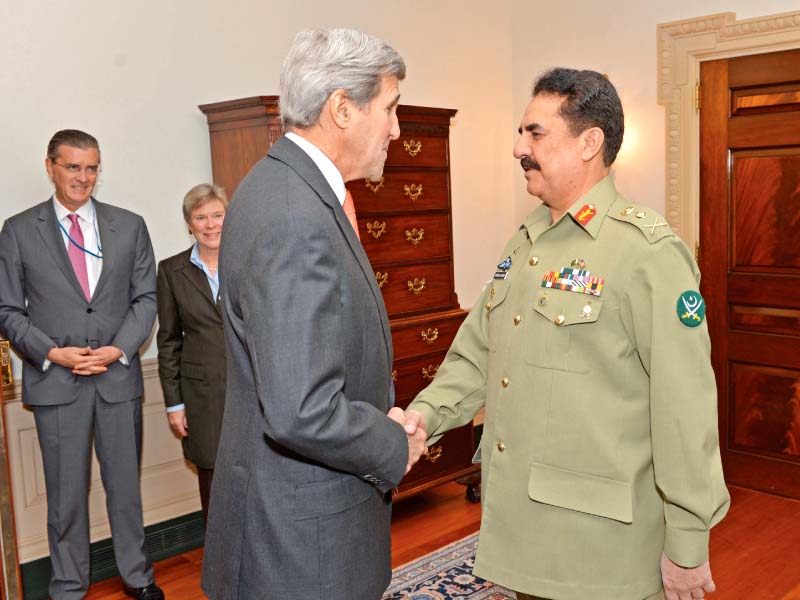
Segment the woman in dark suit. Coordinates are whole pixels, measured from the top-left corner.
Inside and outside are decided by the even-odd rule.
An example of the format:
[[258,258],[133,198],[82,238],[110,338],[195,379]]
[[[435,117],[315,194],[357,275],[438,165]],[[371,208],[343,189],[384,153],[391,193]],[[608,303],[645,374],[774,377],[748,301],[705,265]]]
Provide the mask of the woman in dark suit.
[[207,519],[209,495],[222,424],[225,396],[225,347],[219,290],[218,259],[221,232],[228,201],[222,188],[208,184],[201,184],[188,191],[183,202],[183,215],[195,242],[190,248],[159,263],[157,285],[159,329],[157,335],[159,374],[165,400],[170,427],[182,440],[184,456],[197,467],[203,517]]

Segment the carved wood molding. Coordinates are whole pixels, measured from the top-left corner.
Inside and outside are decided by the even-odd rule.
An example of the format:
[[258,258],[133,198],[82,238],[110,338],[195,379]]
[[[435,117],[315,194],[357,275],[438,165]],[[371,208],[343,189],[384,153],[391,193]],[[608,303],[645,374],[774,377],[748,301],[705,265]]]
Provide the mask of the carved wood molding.
[[695,92],[699,79],[699,65],[703,61],[796,48],[800,47],[800,11],[736,21],[736,13],[728,12],[661,24],[657,26],[658,44],[658,102],[665,106],[665,159],[666,163],[665,200],[665,216],[673,228],[692,249],[698,241],[699,222],[699,114],[695,105]]

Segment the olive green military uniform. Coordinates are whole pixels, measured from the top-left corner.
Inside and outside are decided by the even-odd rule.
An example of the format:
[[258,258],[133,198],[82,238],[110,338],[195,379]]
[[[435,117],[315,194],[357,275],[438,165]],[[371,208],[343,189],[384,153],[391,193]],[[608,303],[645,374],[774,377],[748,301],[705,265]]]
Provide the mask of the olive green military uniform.
[[677,564],[695,567],[708,559],[709,529],[724,517],[729,505],[719,454],[715,386],[703,303],[698,304],[699,273],[688,249],[654,210],[631,204],[618,194],[610,178],[605,178],[553,225],[547,206],[535,209],[504,250],[497,271],[459,331],[433,383],[409,407],[422,413],[433,444],[445,431],[469,422],[480,407],[487,407],[482,444],[483,516],[474,573],[515,590],[559,600],[640,600],[659,593],[661,582],[659,563],[662,550]]

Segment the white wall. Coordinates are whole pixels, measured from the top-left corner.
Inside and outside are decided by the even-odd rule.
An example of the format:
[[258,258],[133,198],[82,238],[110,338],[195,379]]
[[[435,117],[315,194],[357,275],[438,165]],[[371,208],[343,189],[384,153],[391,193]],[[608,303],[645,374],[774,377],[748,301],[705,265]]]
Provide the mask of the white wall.
[[[0,21],[4,25],[0,43],[0,127],[5,143],[0,146],[0,162],[5,188],[0,209],[0,221],[48,197],[52,190],[43,166],[46,144],[53,132],[64,127],[83,129],[99,138],[103,157],[102,184],[95,193],[101,200],[132,209],[146,218],[158,260],[184,249],[191,243],[180,215],[181,198],[190,187],[211,177],[209,141],[205,116],[195,107],[199,104],[262,94],[278,94],[278,69],[297,30],[321,26],[358,28],[385,38],[406,58],[408,78],[401,86],[402,103],[459,109],[451,133],[452,180],[456,287],[462,306],[470,307],[491,271],[512,225],[513,164],[506,159],[514,137],[508,126],[511,101],[511,1],[488,3],[477,0],[348,0],[332,2],[297,0],[290,3],[235,0],[140,0],[136,2],[35,0],[13,3],[0,0]],[[152,339],[145,347],[144,357],[156,356]]]
[[[619,91],[626,114],[626,135],[615,170],[618,188],[633,201],[648,205],[663,213],[665,172],[664,157],[664,110],[657,102],[657,47],[656,26],[661,23],[725,12],[735,12],[737,20],[799,10],[798,0],[673,0],[668,1],[616,0],[605,2],[579,0],[570,4],[525,0],[513,0],[513,121],[515,129],[530,97],[531,86],[537,75],[550,68],[558,66],[593,69],[607,74]],[[519,223],[538,202],[526,193],[523,179],[518,169],[515,179],[514,221]]]

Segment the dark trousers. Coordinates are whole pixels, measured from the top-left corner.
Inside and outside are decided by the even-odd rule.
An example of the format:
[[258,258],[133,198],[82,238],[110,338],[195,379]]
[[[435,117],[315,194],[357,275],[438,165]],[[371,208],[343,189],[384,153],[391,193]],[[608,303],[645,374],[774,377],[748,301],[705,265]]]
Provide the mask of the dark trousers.
[[197,468],[198,479],[204,526],[205,527],[207,523],[211,487],[213,479],[213,469],[202,469],[198,467]]
[[52,572],[49,590],[52,600],[81,600],[89,588],[90,566],[90,546],[88,494],[90,483],[91,449],[93,439],[106,498],[106,504],[117,566],[123,581],[132,587],[143,587],[154,581],[152,565],[145,548],[139,473],[142,438],[142,403],[140,398],[120,403],[107,403],[94,391],[69,404],[33,407],[44,469],[47,498],[47,526]]

